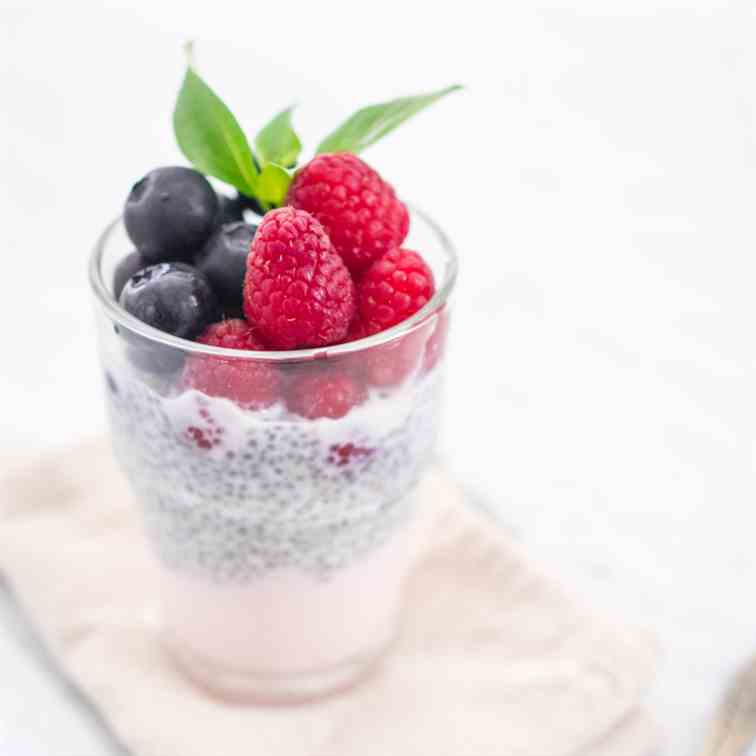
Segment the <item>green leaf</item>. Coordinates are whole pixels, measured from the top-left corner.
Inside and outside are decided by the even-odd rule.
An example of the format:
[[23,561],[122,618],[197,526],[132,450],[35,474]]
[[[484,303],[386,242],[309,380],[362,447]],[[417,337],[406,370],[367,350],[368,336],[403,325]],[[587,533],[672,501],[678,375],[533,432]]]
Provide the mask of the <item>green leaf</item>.
[[247,195],[255,196],[258,173],[247,139],[235,118],[226,105],[189,65],[174,109],[173,122],[176,139],[183,153],[199,171],[217,178],[233,186]]
[[289,173],[281,166],[275,163],[270,162],[264,166],[258,178],[257,185],[257,197],[265,203],[272,206],[281,206],[284,202],[292,179]]
[[276,163],[282,166],[290,167],[295,165],[301,151],[302,145],[291,123],[291,115],[293,106],[279,113],[261,129],[255,140],[255,147],[258,155],[264,163]]
[[317,153],[347,151],[357,153],[363,150],[396,128],[402,123],[448,94],[462,88],[459,84],[438,91],[422,95],[399,98],[388,102],[368,106],[355,113],[321,142],[316,151]]

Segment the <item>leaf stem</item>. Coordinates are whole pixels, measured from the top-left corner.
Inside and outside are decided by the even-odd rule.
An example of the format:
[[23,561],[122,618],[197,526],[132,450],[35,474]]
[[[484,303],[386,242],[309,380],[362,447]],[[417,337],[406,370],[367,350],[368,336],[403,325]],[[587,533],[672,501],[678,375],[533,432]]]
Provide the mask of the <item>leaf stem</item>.
[[184,52],[186,60],[187,66],[191,68],[195,68],[194,47],[194,40],[188,40],[184,45]]

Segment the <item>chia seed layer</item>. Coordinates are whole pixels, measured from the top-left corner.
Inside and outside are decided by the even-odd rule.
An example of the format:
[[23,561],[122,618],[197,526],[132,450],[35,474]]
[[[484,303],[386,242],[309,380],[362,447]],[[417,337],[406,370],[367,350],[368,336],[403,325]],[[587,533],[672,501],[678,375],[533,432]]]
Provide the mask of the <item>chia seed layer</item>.
[[352,563],[383,544],[410,513],[412,491],[429,462],[436,433],[440,387],[439,370],[410,381],[389,395],[374,394],[342,419],[307,420],[288,414],[280,404],[262,411],[243,410],[228,399],[210,398],[193,390],[174,397],[162,397],[127,369],[109,377],[108,404],[116,452],[143,504],[148,534],[161,561],[169,568],[221,583],[243,583],[282,568],[297,568],[321,577]]

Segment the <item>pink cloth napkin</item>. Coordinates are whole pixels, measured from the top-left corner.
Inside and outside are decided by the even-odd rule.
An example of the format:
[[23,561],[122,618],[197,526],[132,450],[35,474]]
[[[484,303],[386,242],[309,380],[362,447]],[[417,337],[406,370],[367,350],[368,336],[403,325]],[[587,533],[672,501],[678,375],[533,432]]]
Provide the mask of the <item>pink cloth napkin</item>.
[[231,705],[212,699],[187,682],[161,652],[152,588],[154,567],[140,532],[136,507],[104,441],[44,457],[5,479],[0,486],[0,569],[12,585],[20,603],[62,670],[99,712],[115,737],[136,756],[431,756],[648,756],[656,751],[656,730],[639,706],[657,665],[656,643],[650,634],[588,611],[539,570],[490,519],[467,508],[457,487],[439,470],[422,485],[421,506],[428,519],[428,549],[409,580],[405,623],[397,645],[376,675],[347,694],[311,705],[287,708],[260,708]]

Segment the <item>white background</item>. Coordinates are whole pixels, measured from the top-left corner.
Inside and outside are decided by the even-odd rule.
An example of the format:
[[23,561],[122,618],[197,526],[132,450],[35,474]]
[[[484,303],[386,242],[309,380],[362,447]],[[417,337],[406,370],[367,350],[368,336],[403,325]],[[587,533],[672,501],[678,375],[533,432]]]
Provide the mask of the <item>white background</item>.
[[[10,5],[0,0],[0,396],[0,442],[12,457],[68,441],[104,427],[84,265],[95,236],[120,207],[132,182],[154,166],[178,161],[169,118],[182,71],[181,42],[194,37],[200,67],[251,132],[279,108],[298,101],[297,123],[309,147],[357,105],[458,82],[467,87],[365,154],[404,196],[427,209],[443,224],[459,246],[463,271],[457,301],[444,457],[470,488],[492,500],[517,533],[579,593],[658,630],[667,655],[650,702],[667,733],[666,754],[691,753],[729,676],[756,649],[755,482],[756,284],[754,214],[756,67],[756,19],[750,3],[575,2],[558,7],[519,3],[308,2],[114,3],[107,8],[70,3]],[[0,754],[90,756],[111,753],[65,689],[50,676],[6,602],[0,607]]]

